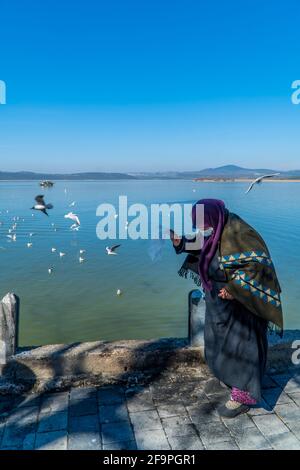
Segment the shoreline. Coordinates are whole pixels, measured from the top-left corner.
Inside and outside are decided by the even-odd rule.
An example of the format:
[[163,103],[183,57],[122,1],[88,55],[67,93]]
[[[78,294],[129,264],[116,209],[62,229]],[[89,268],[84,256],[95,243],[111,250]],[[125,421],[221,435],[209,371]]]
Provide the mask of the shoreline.
[[[54,183],[61,182],[121,182],[129,181],[133,182],[154,181],[191,181],[197,183],[241,183],[246,182],[250,183],[254,180],[250,178],[223,178],[215,179],[205,178],[201,179],[197,178],[188,179],[180,178],[139,178],[135,179],[127,178],[121,179],[57,179],[53,179]],[[267,179],[262,182],[264,183],[300,183],[300,178],[290,179],[284,178],[286,179]],[[2,181],[3,182],[35,182],[39,184],[40,180],[34,179],[0,179],[0,185]]]
[[[193,179],[192,181],[196,183],[242,183],[246,182],[250,183],[254,180],[249,178],[242,179],[236,178],[238,179],[221,179],[217,180],[209,179]],[[272,179],[267,179],[262,182],[264,183],[300,183],[300,179],[276,179],[270,180]]]

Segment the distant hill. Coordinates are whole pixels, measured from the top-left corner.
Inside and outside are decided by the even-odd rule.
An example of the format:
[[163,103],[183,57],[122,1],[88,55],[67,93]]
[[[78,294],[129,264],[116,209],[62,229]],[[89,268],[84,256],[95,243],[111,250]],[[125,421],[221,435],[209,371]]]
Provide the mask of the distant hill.
[[[254,178],[260,175],[280,172],[278,170],[270,169],[249,169],[234,165],[226,165],[215,168],[209,168],[201,170],[177,172],[176,171],[156,172],[137,172],[123,173],[101,172],[91,172],[64,174],[60,174],[38,173],[21,171],[21,172],[0,172],[0,180],[69,180],[73,181],[86,180],[138,180],[161,179],[183,179],[206,178]],[[300,178],[300,170],[293,170],[289,171],[281,171],[279,178]]]
[[78,173],[70,174],[53,174],[45,173],[23,172],[0,172],[0,180],[64,180],[108,180],[131,179],[135,179],[137,178],[129,174],[117,173],[95,172]]

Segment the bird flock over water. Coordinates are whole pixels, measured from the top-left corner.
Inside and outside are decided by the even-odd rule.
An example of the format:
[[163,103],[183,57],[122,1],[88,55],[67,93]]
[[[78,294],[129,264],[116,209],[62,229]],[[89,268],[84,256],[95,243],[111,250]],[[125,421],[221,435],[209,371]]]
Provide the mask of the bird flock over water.
[[[49,218],[49,212],[55,207],[50,203],[46,203],[45,200],[44,195],[37,195],[35,198],[35,203],[31,208],[32,212],[31,216],[34,217],[36,212],[40,212]],[[6,238],[8,242],[13,243],[17,241],[18,231],[19,225],[26,220],[19,216],[13,216],[10,220],[12,225],[7,229]],[[68,209],[73,208],[64,215],[64,218],[73,222],[69,228],[71,232],[78,232],[81,227],[81,222],[79,216],[72,209],[77,205],[75,200],[68,204]],[[281,173],[275,173],[273,174],[262,175],[252,181],[246,192],[247,195],[257,185],[261,184],[265,179],[269,179],[279,175]],[[108,256],[115,256],[118,254],[118,250],[121,244],[110,246],[106,246],[105,250]],[[26,247],[31,250],[34,245],[33,239],[37,234],[34,232],[29,232]],[[53,246],[50,253],[57,254],[60,259],[63,259],[67,254],[67,253],[58,249],[57,247]],[[81,264],[86,261],[86,256],[85,258],[86,250],[80,248],[78,256],[78,262]],[[48,266],[47,270],[49,275],[52,275],[55,271],[54,266]],[[9,216],[9,210],[0,211],[0,217],[5,214]],[[51,223],[52,230],[56,232],[58,229],[55,223]],[[122,295],[122,290],[117,289],[116,294],[118,296]],[[0,246],[0,251],[6,250],[6,246]],[[0,220],[0,228],[4,226],[4,221]],[[128,230],[129,223],[126,221],[125,230]],[[63,193],[67,194],[67,189],[65,188]],[[196,189],[191,190],[195,193]],[[115,218],[119,217],[116,213]]]
[[[51,203],[46,203],[44,195],[37,195],[35,198],[35,202],[31,209],[32,213],[31,216],[35,218],[35,213],[39,212],[49,218],[49,211],[55,208]],[[25,222],[25,218],[18,216],[14,216],[9,219],[11,224],[7,230],[6,237],[8,242],[13,243],[17,241],[18,231],[22,222]],[[74,211],[69,211],[64,216],[64,218],[73,222],[69,228],[71,232],[78,232],[81,227],[81,222],[79,216]],[[26,243],[26,248],[31,249],[34,245],[34,237],[38,234],[35,232],[28,232],[28,240]],[[118,244],[119,245],[107,246],[105,249],[107,255],[117,255],[117,249],[122,245]],[[57,255],[61,259],[65,257],[67,253],[52,245],[50,252]],[[80,248],[78,255],[78,262],[81,264],[86,261],[85,255],[87,250]],[[51,275],[55,272],[55,267],[51,265],[47,269],[48,274]],[[58,229],[55,223],[51,223],[50,226],[54,232],[58,230]],[[9,215],[9,210],[0,211],[0,216]],[[76,204],[76,201],[72,201],[68,206],[70,208],[74,208]],[[122,295],[121,289],[117,289],[116,294],[118,296]],[[3,220],[0,220],[0,228],[2,228],[5,224]],[[0,250],[6,250],[6,246],[0,246]],[[63,191],[67,194],[67,188]]]

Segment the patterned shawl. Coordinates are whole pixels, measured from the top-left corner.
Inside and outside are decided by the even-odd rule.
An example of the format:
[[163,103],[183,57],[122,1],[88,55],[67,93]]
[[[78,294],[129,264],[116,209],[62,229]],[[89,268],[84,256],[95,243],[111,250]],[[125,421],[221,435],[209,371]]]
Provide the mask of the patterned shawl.
[[[273,264],[267,247],[261,236],[249,225],[238,216],[230,212],[219,243],[220,267],[225,271],[227,282],[226,289],[234,298],[245,306],[249,311],[258,316],[265,319],[278,327],[281,334],[283,329],[283,318],[281,301],[280,296],[281,290]],[[189,254],[184,263],[179,271],[179,275],[186,277],[189,272],[197,285],[201,284],[198,268],[200,254]]]

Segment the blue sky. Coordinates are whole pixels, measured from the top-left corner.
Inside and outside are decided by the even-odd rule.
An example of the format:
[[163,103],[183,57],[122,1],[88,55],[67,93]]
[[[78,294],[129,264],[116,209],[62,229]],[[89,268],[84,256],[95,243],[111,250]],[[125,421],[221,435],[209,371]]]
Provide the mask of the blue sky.
[[299,151],[300,107],[291,104],[291,83],[300,78],[300,42],[299,21],[300,5],[298,0],[286,0],[282,2],[251,0],[206,1],[202,0],[93,0],[62,1],[2,0],[0,7],[0,78],[7,84],[7,105],[0,105],[0,170],[67,171],[102,171],[191,170],[231,163],[249,167],[300,168]]

